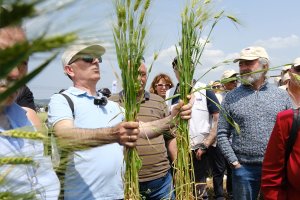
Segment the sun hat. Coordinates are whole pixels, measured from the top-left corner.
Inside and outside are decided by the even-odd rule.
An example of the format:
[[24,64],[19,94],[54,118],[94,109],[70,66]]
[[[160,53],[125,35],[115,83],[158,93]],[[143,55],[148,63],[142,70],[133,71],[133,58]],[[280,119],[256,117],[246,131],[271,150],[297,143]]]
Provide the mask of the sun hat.
[[234,70],[225,70],[223,73],[222,78],[221,76],[221,80],[224,79],[230,78],[237,75],[238,73]]
[[293,63],[293,67],[299,66],[300,64],[300,57],[299,57],[295,59]]
[[234,60],[233,62],[235,63],[241,60],[254,60],[260,58],[265,58],[269,60],[269,57],[266,51],[263,47],[246,47],[248,48],[244,48],[240,53],[239,57]]
[[98,57],[102,56],[105,52],[105,48],[103,46],[94,44],[92,45],[84,45],[80,44],[82,45],[73,45],[66,49],[63,54],[62,57],[62,61],[63,67],[69,64],[72,59],[75,56],[81,54],[85,54],[92,55],[96,57]]

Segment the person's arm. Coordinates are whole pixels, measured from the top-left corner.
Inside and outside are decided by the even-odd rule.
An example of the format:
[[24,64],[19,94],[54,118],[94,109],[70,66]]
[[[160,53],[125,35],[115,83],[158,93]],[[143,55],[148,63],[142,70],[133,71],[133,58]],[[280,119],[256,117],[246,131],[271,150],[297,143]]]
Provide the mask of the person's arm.
[[[217,128],[218,124],[219,113],[217,112],[212,114],[212,123],[211,127],[210,132],[207,137],[205,137],[202,143],[207,149],[216,141],[217,132]],[[196,156],[198,160],[201,160],[201,156],[205,153],[206,153],[206,150],[201,150],[203,149],[199,148],[196,153]]]
[[224,110],[221,111],[219,117],[217,132],[217,142],[220,149],[222,153],[228,162],[229,163],[236,168],[240,167],[240,163],[239,163],[238,159],[233,150],[230,142],[229,139],[231,135],[232,130],[234,127],[226,120],[231,120],[230,116],[230,113],[227,113],[229,109],[228,108],[229,106],[227,102],[226,103],[226,98],[224,99],[221,105],[221,106]]
[[29,88],[25,85],[19,90],[18,95],[16,99],[16,103],[19,105],[26,111],[26,115],[33,125],[37,130],[41,130],[42,128],[42,123],[36,112],[35,107],[34,98],[33,94]]
[[33,125],[37,130],[41,130],[42,128],[42,123],[36,112],[37,111],[35,111],[30,108],[26,107],[21,107],[26,111],[26,115],[27,117]]
[[[282,187],[282,182],[284,175],[285,148],[286,144],[284,135],[288,135],[287,131],[291,130],[287,125],[289,120],[285,119],[286,121],[280,120],[280,113],[277,117],[276,122],[271,135],[266,151],[264,158],[262,169],[261,189],[265,200],[287,199],[286,194],[285,188]],[[293,117],[291,113],[291,118]]]
[[70,145],[70,147],[80,148],[88,146],[97,146],[116,142],[130,147],[135,146],[137,138],[138,138],[139,130],[138,128],[139,124],[138,122],[123,122],[113,127],[109,128],[78,128],[74,126],[74,122],[73,115],[72,111],[67,101],[63,96],[59,94],[54,94],[51,98],[49,105],[48,116],[48,120],[54,130],[54,134],[59,138],[60,145]]
[[206,92],[207,106],[208,111],[212,118],[211,126],[209,134],[205,137],[201,144],[196,153],[196,156],[198,160],[201,160],[201,156],[205,153],[206,153],[207,149],[216,141],[217,131],[218,122],[219,116],[219,109],[217,105],[219,105],[219,102],[216,95],[212,91],[208,90]]
[[139,134],[139,128],[138,130],[139,122],[123,122],[113,127],[109,128],[99,128],[95,129],[77,128],[73,126],[73,120],[66,119],[58,122],[54,125],[54,132],[57,137],[68,143],[68,145],[78,145],[78,147],[85,146],[98,146],[106,144],[114,143],[118,143],[130,147],[134,147]]
[[214,92],[213,92],[209,90],[206,91],[207,105],[208,111],[212,118],[212,121],[210,131],[206,138],[203,140],[203,144],[207,147],[211,146],[216,140],[217,133],[217,129],[219,116],[219,106],[218,108],[219,103],[218,99]]
[[139,135],[143,138],[153,138],[158,136],[159,135],[171,130],[177,124],[176,120],[176,116],[179,114],[182,119],[186,120],[190,119],[191,115],[191,104],[187,103],[189,104],[184,105],[183,101],[180,101],[177,105],[172,108],[171,115],[162,119],[149,122],[140,122],[140,129],[141,135]]
[[170,140],[166,141],[168,154],[170,158],[172,163],[174,162],[177,157],[177,147],[176,138],[171,138],[173,139],[168,139]]

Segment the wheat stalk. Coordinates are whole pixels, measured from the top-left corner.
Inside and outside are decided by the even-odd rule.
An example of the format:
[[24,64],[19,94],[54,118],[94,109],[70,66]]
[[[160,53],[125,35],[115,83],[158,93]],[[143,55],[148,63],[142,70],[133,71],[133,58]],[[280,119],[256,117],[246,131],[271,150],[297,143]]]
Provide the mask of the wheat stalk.
[[34,164],[34,160],[32,158],[28,157],[1,157],[0,160],[0,166],[3,165],[13,165],[30,164]]
[[[139,69],[145,48],[145,39],[147,31],[145,24],[145,17],[150,5],[150,0],[137,0],[133,1],[127,0],[115,0],[115,10],[117,17],[117,23],[113,26],[114,40],[118,62],[121,71],[123,90],[124,88],[124,95],[125,119],[128,121],[136,121],[137,115],[139,111],[140,101],[139,103],[137,94],[140,89],[140,83],[138,79],[139,73],[138,69]],[[126,163],[125,176],[125,192],[124,190],[125,199],[140,199],[138,180],[138,172],[141,167],[141,161],[138,155],[136,148],[126,148],[125,151],[124,159]]]
[[15,130],[11,130],[5,131],[0,133],[0,135],[12,137],[21,138],[31,139],[36,140],[40,140],[45,139],[48,137],[46,136],[42,133],[38,132],[32,132],[20,130],[13,129]]
[[[185,104],[189,102],[187,98],[191,91],[193,78],[196,65],[200,64],[200,60],[206,45],[209,41],[210,36],[215,26],[224,15],[224,10],[214,16],[210,6],[211,2],[208,0],[193,0],[187,1],[186,5],[181,15],[181,30],[182,37],[179,43],[180,49],[176,45],[177,59],[177,66],[180,78],[179,85],[180,83],[180,95]],[[188,126],[188,122],[179,118],[177,134],[176,138],[178,151],[175,166],[175,185],[176,199],[180,200],[185,199],[194,199],[193,192],[194,188],[194,173],[190,143],[189,131]],[[206,27],[211,25],[206,38],[202,43],[202,35]],[[237,24],[238,20],[232,16],[225,16]]]

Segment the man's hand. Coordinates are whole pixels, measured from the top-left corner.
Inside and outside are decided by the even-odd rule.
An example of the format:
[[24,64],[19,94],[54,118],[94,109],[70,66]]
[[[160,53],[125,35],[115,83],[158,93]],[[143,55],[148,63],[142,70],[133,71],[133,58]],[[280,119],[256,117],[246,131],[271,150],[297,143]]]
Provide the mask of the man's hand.
[[195,153],[196,153],[196,158],[199,160],[201,160],[202,155],[207,152],[200,149],[197,149]]
[[192,108],[193,102],[193,98],[189,94],[188,99],[190,99],[188,104],[184,105],[184,103],[181,99],[178,104],[172,108],[171,115],[172,117],[176,117],[178,114],[182,117],[180,118],[187,120],[191,118]]
[[138,138],[138,136],[140,132],[139,127],[139,123],[137,122],[123,122],[116,126],[116,132],[118,139],[118,143],[125,146],[130,147],[134,147],[136,146],[136,142]]

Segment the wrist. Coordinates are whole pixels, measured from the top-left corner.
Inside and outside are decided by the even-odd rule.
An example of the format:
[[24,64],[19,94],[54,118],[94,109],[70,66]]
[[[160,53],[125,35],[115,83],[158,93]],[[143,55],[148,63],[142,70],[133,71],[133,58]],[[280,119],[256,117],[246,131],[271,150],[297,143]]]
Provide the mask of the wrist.
[[206,152],[208,150],[208,146],[203,143],[201,143],[197,145],[197,150],[199,150],[199,149],[204,152]]
[[240,165],[239,161],[235,161],[231,163],[231,167],[234,168],[236,168],[240,166]]

